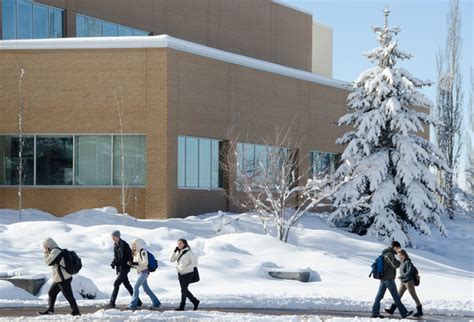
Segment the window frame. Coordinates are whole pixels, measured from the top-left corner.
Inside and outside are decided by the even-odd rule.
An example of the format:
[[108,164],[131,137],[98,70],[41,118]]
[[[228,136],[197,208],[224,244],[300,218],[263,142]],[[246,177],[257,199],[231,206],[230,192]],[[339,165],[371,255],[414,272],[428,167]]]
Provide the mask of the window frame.
[[[316,150],[309,150],[309,159],[310,163],[309,172],[309,177],[313,177],[321,174],[321,173],[325,173],[327,175],[333,175],[336,170],[337,170],[338,166],[340,163],[340,159],[341,153],[335,152],[331,152]],[[316,153],[329,155],[329,157],[333,156],[334,158],[334,171],[330,172],[332,171],[327,172],[326,169],[320,172],[316,173],[314,171],[314,154]],[[330,170],[331,168],[331,161],[330,161],[328,169]],[[338,155],[339,157],[339,163],[338,160]]]
[[[109,21],[80,13],[76,13],[76,33],[75,37],[81,38],[96,37],[130,37],[149,36],[150,32],[135,28],[120,24]],[[101,25],[101,36],[96,36],[98,35],[92,36],[90,34],[89,25],[91,20],[94,20]],[[79,16],[87,22],[85,24],[86,28],[86,36],[77,36],[77,22]],[[117,28],[117,36],[104,36],[104,24],[112,25]],[[131,35],[120,35],[121,30],[129,30],[131,33]],[[139,33],[143,33],[143,35],[135,35],[135,32]]]
[[[49,189],[53,188],[64,189],[81,189],[102,188],[121,189],[122,185],[113,185],[113,159],[114,161],[113,147],[111,153],[111,172],[112,180],[110,185],[75,185],[75,158],[76,148],[75,144],[76,140],[76,136],[110,136],[112,146],[114,136],[120,136],[120,133],[24,133],[23,137],[33,137],[34,141],[33,152],[33,185],[21,185],[25,188],[42,189],[44,188]],[[73,174],[73,183],[70,185],[37,185],[36,171],[37,161],[37,137],[66,137],[71,135],[73,138],[73,164],[72,168]],[[127,185],[128,188],[146,188],[147,183],[146,182],[148,172],[147,169],[148,164],[145,158],[145,185]],[[145,136],[146,141],[146,133],[123,133],[123,136]],[[11,136],[18,137],[19,133],[1,133],[0,136]],[[16,188],[20,185],[8,185],[0,184],[0,188]],[[145,140],[145,154],[147,148]]]

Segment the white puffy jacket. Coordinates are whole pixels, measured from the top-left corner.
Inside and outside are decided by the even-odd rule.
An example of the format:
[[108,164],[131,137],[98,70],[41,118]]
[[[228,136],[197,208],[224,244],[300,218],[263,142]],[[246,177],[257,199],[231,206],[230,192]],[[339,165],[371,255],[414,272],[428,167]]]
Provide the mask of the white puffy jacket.
[[47,265],[51,267],[52,275],[53,282],[57,283],[63,281],[59,272],[60,269],[65,281],[66,280],[72,277],[65,269],[65,261],[62,257],[58,262],[57,259],[59,255],[60,257],[61,251],[56,243],[51,237],[43,241],[43,246],[50,250],[44,252],[44,261]]
[[137,239],[132,242],[132,250],[136,249],[133,256],[133,262],[135,263],[134,267],[137,271],[139,273],[144,272],[142,271],[148,270],[148,254],[146,249],[145,248],[145,242],[141,239]]
[[[194,254],[190,249],[191,248],[187,247],[179,251],[173,252],[170,259],[171,262],[177,262],[177,270],[180,275],[182,275],[193,272],[194,268],[197,267],[198,263],[197,258]],[[184,255],[180,255],[184,253]]]

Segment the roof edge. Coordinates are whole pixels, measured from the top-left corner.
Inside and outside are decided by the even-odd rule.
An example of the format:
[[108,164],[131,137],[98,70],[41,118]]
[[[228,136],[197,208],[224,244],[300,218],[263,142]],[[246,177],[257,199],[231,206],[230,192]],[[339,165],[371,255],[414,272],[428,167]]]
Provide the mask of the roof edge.
[[11,50],[55,50],[78,49],[114,49],[137,48],[169,48],[205,57],[251,68],[259,70],[329,86],[349,90],[351,83],[322,76],[309,72],[234,53],[229,52],[184,40],[166,35],[160,35],[156,36],[122,37],[101,37],[79,38],[33,39],[19,40],[0,40],[0,51]]

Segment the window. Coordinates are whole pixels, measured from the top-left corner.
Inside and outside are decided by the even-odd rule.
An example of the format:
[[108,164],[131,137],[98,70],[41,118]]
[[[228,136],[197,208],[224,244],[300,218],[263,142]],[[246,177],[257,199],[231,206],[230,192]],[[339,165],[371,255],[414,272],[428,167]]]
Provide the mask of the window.
[[99,19],[83,15],[76,15],[76,37],[103,37],[126,36],[146,36],[150,33],[140,30],[131,28]]
[[323,174],[333,174],[338,166],[340,159],[340,154],[334,153],[325,152],[317,151],[310,151],[310,175],[315,176]]
[[[144,135],[126,135],[122,136],[116,134],[113,138],[113,185],[121,185],[124,178],[126,185],[145,185],[146,179],[146,140]],[[124,162],[122,168],[122,157]],[[122,143],[122,137],[123,139],[123,146]]]
[[57,38],[63,36],[63,10],[40,4],[27,0],[3,0],[2,5],[2,39],[20,39],[43,38]]
[[73,140],[72,136],[62,137],[49,136],[47,137],[37,137],[36,142],[36,185],[72,185],[73,181]]
[[237,171],[244,171],[247,175],[251,175],[263,168],[266,169],[268,165],[268,158],[270,154],[281,152],[282,154],[282,158],[286,157],[290,149],[283,147],[268,147],[264,145],[251,144],[245,143],[237,143],[237,153],[238,167]]
[[112,165],[111,161],[112,155],[112,136],[94,136],[84,135],[84,136],[75,136],[75,185],[110,185],[111,181],[112,171],[111,173]]
[[[121,185],[123,176],[127,185],[144,186],[146,181],[146,137],[142,135],[133,135],[123,134],[124,165],[122,177],[122,143],[121,135],[78,135],[72,136],[30,135],[24,137],[23,153],[24,167],[23,183],[27,185],[85,185],[90,186]],[[18,185],[17,167],[19,162],[19,136],[0,136],[0,185]]]
[[[18,176],[19,156],[20,141],[18,136],[0,136],[0,185],[15,185],[19,184]],[[23,166],[22,183],[26,185],[33,185],[34,181],[34,137],[23,137],[23,154],[22,152]]]
[[178,138],[178,187],[201,188],[218,188],[223,186],[222,173],[219,163],[219,157],[222,143],[218,140],[180,136]]

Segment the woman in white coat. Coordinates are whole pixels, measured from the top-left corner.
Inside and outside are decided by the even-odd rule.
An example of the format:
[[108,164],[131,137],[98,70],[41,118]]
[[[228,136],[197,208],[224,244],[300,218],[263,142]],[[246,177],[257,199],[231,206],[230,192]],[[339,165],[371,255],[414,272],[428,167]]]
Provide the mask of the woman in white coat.
[[187,297],[190,300],[194,306],[194,310],[197,310],[199,305],[200,301],[194,297],[194,295],[190,292],[188,288],[193,279],[197,265],[197,258],[191,250],[186,239],[179,239],[177,242],[177,246],[173,252],[170,259],[171,262],[176,262],[177,266],[178,276],[181,289],[181,300],[180,305],[175,311],[184,311],[185,306]]
[[145,292],[150,298],[152,301],[152,305],[151,309],[158,309],[161,305],[160,301],[153,292],[148,285],[147,280],[150,273],[148,266],[148,253],[145,247],[145,242],[141,239],[137,239],[132,242],[132,248],[133,262],[128,262],[129,265],[136,269],[139,276],[134,286],[132,298],[131,302],[127,308],[133,310],[137,309],[139,301],[139,288],[142,287]]

